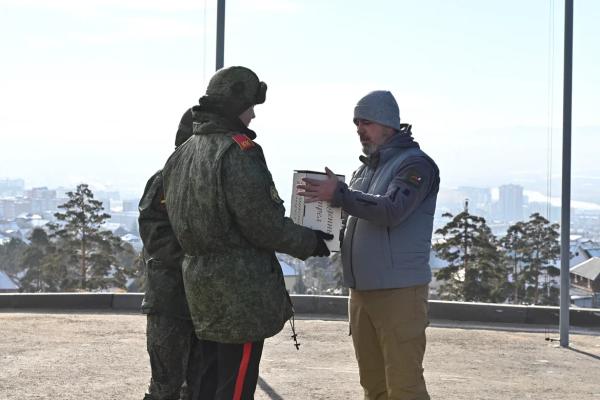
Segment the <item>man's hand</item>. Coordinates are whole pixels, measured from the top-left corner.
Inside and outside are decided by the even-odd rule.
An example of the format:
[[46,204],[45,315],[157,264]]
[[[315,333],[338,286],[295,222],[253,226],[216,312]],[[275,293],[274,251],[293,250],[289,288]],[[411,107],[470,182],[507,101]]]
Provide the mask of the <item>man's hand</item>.
[[338,177],[330,170],[326,166],[325,171],[328,177],[324,180],[307,178],[303,178],[304,184],[298,185],[295,187],[298,189],[297,194],[301,196],[305,197],[305,202],[308,203],[319,201],[324,201],[331,202],[338,183]]

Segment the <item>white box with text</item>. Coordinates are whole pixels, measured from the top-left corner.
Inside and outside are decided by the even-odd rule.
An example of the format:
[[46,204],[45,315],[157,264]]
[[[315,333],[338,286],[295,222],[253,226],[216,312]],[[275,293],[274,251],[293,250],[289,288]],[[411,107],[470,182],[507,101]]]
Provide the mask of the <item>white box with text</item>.
[[[320,230],[335,236],[332,241],[326,241],[329,250],[335,252],[340,251],[340,245],[339,236],[342,225],[342,209],[338,207],[332,207],[330,203],[324,201],[320,201],[311,203],[306,203],[304,197],[297,194],[296,186],[303,183],[302,178],[309,178],[323,180],[328,176],[322,172],[303,170],[295,170],[293,177],[293,184],[291,204],[290,217],[295,223],[314,229]],[[338,179],[344,183],[345,177],[342,175],[337,175]]]

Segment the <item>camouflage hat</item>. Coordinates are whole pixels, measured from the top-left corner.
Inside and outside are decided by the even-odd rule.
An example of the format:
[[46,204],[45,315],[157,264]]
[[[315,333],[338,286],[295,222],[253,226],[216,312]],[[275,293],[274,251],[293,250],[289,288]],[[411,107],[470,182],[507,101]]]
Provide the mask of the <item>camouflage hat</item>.
[[193,121],[192,116],[192,109],[190,108],[185,112],[181,118],[178,129],[176,135],[175,142],[175,146],[177,147],[182,144],[193,135],[192,134]]
[[228,113],[238,115],[244,111],[252,105],[265,103],[266,95],[267,85],[259,80],[258,76],[251,70],[247,68],[239,66],[235,66],[218,70],[211,79],[206,90],[206,96],[217,102],[221,103]]

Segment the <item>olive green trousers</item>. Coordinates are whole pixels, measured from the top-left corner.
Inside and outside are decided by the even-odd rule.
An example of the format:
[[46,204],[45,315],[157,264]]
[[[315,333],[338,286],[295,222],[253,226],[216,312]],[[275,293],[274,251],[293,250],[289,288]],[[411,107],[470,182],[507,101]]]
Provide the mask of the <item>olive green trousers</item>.
[[429,400],[423,373],[422,364],[426,346],[425,330],[429,323],[428,316],[428,285],[407,288],[364,291],[351,290],[349,307],[350,327],[360,374],[360,382],[364,390],[366,400]]

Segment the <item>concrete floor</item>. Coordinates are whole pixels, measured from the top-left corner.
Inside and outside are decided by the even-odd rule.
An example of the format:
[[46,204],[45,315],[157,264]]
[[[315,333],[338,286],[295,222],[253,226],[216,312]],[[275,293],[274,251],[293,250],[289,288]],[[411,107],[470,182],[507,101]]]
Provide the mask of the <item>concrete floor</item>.
[[[22,313],[0,312],[0,399],[96,399],[142,399],[150,373],[145,347],[145,317],[135,314],[85,313]],[[436,321],[428,330],[428,345],[425,361],[425,376],[432,399],[544,399],[571,400],[600,399],[600,330],[590,330],[571,334],[571,348],[561,348],[554,342],[544,340],[547,336],[558,337],[554,331],[548,335],[543,328],[521,327],[501,325],[473,325]],[[300,352],[293,347],[288,326],[278,335],[266,341],[256,399],[341,399],[361,399],[362,393],[346,321],[310,318],[296,320],[301,346]]]

